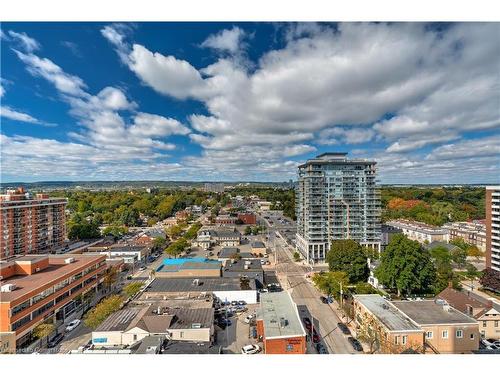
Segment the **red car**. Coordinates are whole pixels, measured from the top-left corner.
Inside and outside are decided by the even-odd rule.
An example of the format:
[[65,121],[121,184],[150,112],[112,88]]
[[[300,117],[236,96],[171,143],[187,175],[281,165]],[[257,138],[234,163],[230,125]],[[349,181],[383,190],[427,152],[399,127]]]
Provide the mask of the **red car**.
[[312,324],[310,319],[306,317],[303,318],[304,325],[306,329],[306,330],[310,332],[311,328],[312,328]]
[[313,333],[312,338],[314,344],[315,342],[315,344],[320,342],[321,340],[319,335],[315,329],[313,329]]

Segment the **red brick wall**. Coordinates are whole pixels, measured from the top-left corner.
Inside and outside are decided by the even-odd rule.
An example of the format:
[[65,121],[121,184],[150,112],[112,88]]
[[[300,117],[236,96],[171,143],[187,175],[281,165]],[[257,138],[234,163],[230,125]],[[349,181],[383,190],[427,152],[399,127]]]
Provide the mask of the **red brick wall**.
[[239,219],[245,224],[252,225],[256,224],[256,217],[254,214],[248,213],[239,213],[238,215],[238,219]]

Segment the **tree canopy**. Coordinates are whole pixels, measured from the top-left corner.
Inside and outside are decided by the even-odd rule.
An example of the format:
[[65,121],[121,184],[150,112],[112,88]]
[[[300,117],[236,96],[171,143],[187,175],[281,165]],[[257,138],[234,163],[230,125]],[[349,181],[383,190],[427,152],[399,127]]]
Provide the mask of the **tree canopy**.
[[86,326],[92,329],[96,329],[104,320],[114,312],[119,310],[121,307],[123,302],[123,298],[118,295],[114,295],[104,299],[104,300],[99,303],[91,310],[85,315],[84,322]]
[[369,271],[367,263],[367,257],[364,249],[360,244],[353,240],[337,240],[332,242],[329,250],[326,256],[326,260],[328,263],[330,271],[341,271],[346,273],[350,282],[354,283],[360,281],[366,281],[369,275]]
[[410,240],[402,234],[397,234],[392,237],[390,242],[380,257],[380,266],[375,270],[375,275],[382,284],[389,288],[397,290],[398,296],[404,293],[408,295],[417,292],[424,292],[430,290],[436,278],[436,270],[429,254],[418,242]]

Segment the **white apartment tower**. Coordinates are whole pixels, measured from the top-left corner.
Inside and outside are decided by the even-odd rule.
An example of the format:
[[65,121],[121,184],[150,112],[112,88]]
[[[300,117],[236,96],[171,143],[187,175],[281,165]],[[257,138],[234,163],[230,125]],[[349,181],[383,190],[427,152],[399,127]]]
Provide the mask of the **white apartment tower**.
[[324,153],[298,167],[298,182],[296,190],[296,203],[297,225],[296,243],[297,249],[309,263],[323,262],[332,240],[353,239],[363,245],[375,248],[379,250],[381,241],[380,206],[380,193],[376,186],[376,162],[363,159],[347,159],[347,153]]
[[486,267],[500,272],[500,186],[488,186],[486,189]]

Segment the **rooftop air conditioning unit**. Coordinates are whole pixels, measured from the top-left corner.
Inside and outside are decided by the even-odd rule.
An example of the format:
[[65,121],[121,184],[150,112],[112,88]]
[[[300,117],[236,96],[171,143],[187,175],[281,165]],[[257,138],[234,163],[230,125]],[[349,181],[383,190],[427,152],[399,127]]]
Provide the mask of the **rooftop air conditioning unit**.
[[72,257],[68,258],[66,258],[64,262],[66,263],[64,264],[69,264],[74,262],[76,260]]
[[451,310],[451,306],[448,304],[443,304],[443,310],[447,312],[450,312]]
[[249,265],[247,264],[245,264],[244,267],[245,270],[248,270],[249,269]]
[[198,286],[200,284],[200,280],[198,279],[194,279],[192,283],[194,285]]
[[286,319],[282,317],[280,319],[280,327],[283,328],[288,325],[288,323],[287,319]]
[[16,289],[16,285],[14,284],[6,284],[2,286],[1,287],[1,292],[10,292]]

